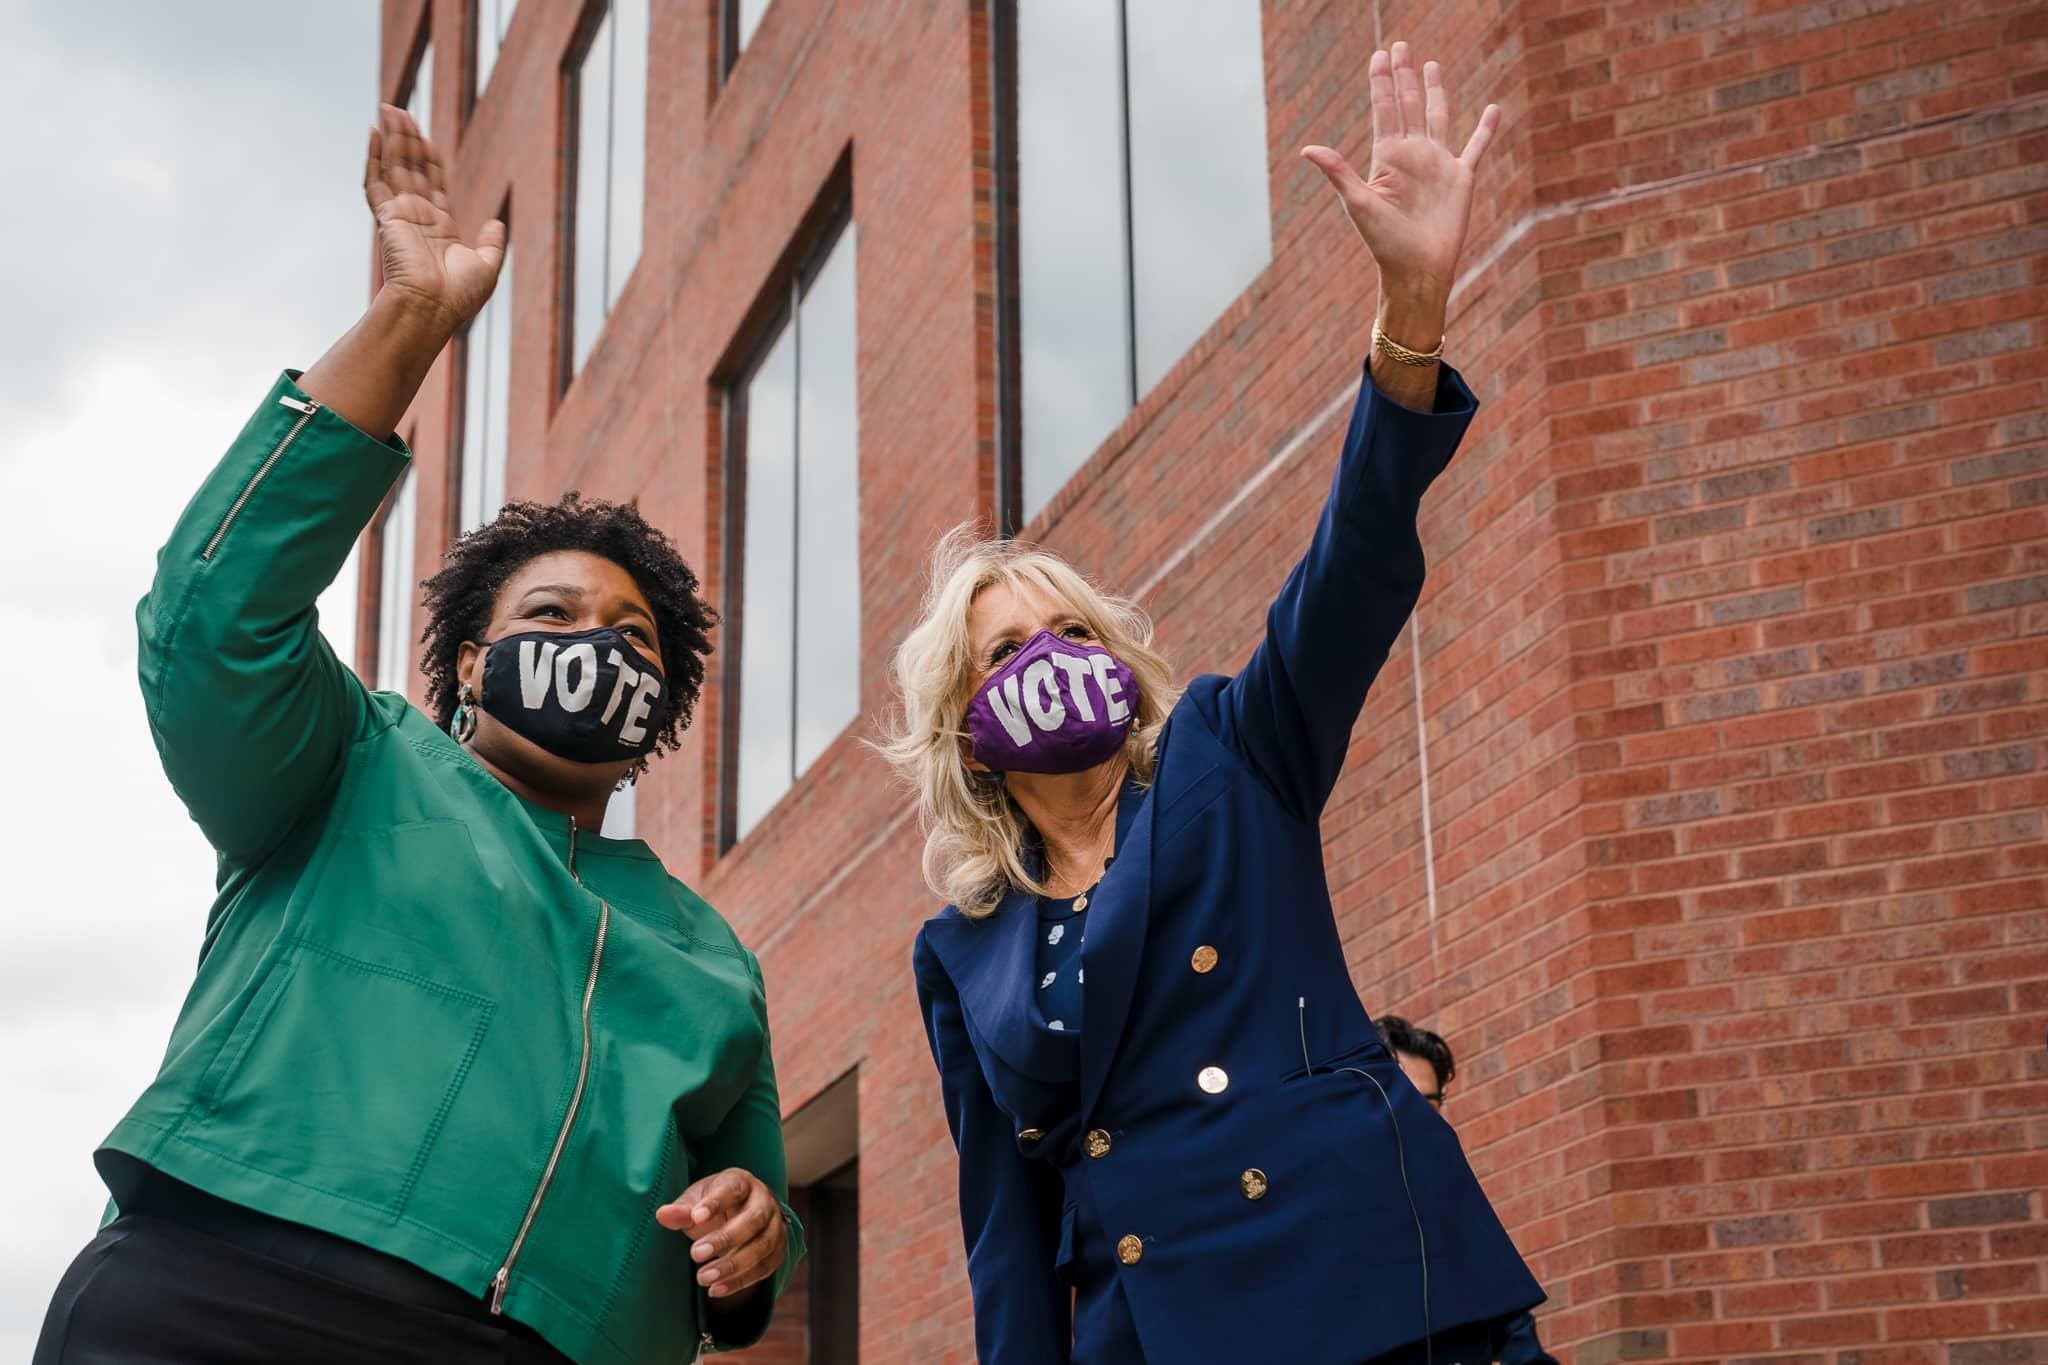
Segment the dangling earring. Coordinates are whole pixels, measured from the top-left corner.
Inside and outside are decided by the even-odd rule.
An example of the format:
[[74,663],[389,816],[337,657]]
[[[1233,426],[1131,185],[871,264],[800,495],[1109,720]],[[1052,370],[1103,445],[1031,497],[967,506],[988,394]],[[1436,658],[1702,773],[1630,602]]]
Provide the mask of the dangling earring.
[[468,744],[477,729],[477,721],[474,692],[470,684],[464,682],[459,689],[457,703],[448,727],[449,734],[459,744]]
[[626,772],[615,786],[615,791],[620,791],[637,786],[638,781],[648,768],[648,759],[642,758],[634,763]]

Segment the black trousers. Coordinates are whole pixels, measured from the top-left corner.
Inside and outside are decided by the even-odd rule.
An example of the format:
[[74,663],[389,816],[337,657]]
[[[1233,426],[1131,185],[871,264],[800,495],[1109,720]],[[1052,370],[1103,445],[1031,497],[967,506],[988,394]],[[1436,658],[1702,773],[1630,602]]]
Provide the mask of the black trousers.
[[404,1362],[419,1365],[563,1365],[568,1359],[522,1325],[489,1315],[484,1302],[405,1263],[336,1237],[238,1209],[192,1191],[169,1201],[150,1200],[147,1211],[125,1213],[93,1239],[72,1263],[56,1289],[33,1360],[36,1365],[321,1365],[344,1362]]

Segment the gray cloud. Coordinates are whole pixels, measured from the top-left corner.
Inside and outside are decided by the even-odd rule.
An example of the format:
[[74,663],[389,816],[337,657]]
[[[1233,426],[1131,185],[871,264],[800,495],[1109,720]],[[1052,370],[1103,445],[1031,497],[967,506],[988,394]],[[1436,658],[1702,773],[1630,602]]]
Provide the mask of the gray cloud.
[[11,267],[0,281],[0,430],[7,430],[97,350],[172,347],[186,377],[198,382],[241,373],[283,344],[309,350],[345,325],[369,278],[369,241],[356,175],[374,105],[374,8],[366,4],[84,4],[0,4],[0,101],[12,130],[8,176],[21,192],[0,231]]

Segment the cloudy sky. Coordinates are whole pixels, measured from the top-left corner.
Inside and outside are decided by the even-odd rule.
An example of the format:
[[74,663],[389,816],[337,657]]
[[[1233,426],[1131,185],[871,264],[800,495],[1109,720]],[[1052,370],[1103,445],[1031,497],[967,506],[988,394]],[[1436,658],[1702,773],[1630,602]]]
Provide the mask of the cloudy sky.
[[[253,0],[0,0],[0,113],[9,132],[0,162],[9,208],[0,218],[0,644],[0,747],[7,781],[0,788],[11,888],[0,914],[0,1091],[8,1111],[0,1157],[12,1180],[0,1242],[0,1360],[28,1360],[55,1279],[93,1231],[104,1198],[89,1155],[153,1072],[192,971],[211,888],[212,858],[156,766],[136,688],[132,613],[172,519],[281,367],[307,365],[359,312],[367,296],[369,233],[359,187],[363,143],[374,112],[377,5],[370,0],[281,5]],[[355,595],[341,588],[322,600],[330,635],[346,637]]]

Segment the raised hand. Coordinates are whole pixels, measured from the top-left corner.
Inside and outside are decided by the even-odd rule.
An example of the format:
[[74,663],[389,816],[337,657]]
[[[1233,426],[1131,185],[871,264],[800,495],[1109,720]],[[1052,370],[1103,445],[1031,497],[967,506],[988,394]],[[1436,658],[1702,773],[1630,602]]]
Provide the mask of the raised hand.
[[442,317],[451,331],[475,316],[494,289],[504,259],[506,236],[504,224],[494,218],[482,227],[473,244],[463,241],[448,206],[445,164],[407,112],[387,104],[379,109],[379,125],[371,131],[363,182],[366,199],[376,219],[383,288]]
[[1447,300],[1468,227],[1476,169],[1500,121],[1499,106],[1488,104],[1461,153],[1451,149],[1452,111],[1437,62],[1424,63],[1419,78],[1408,44],[1395,41],[1390,52],[1374,51],[1368,67],[1373,125],[1371,170],[1362,178],[1337,151],[1325,146],[1306,146],[1301,155],[1319,168],[1339,195],[1348,214],[1381,270],[1383,293],[1401,292],[1417,298]]

